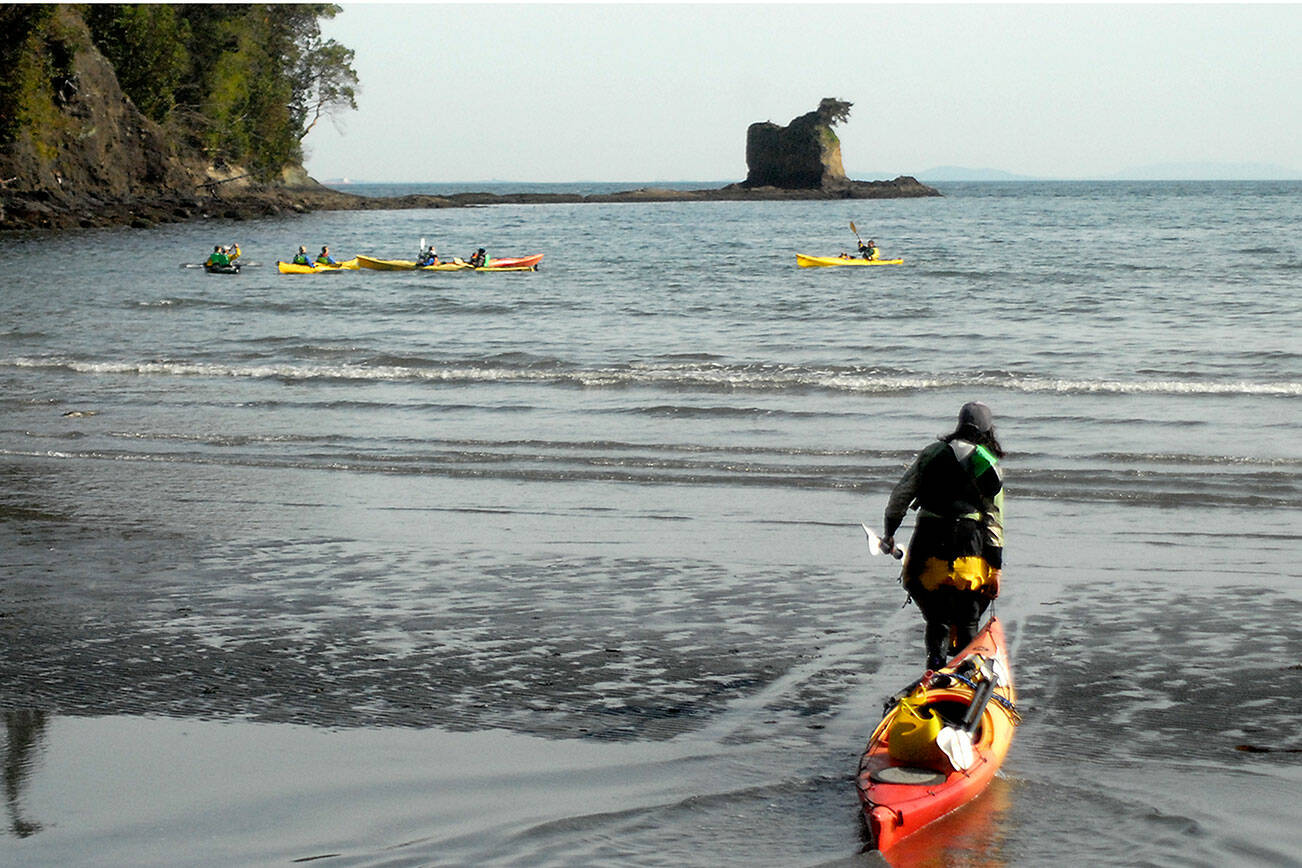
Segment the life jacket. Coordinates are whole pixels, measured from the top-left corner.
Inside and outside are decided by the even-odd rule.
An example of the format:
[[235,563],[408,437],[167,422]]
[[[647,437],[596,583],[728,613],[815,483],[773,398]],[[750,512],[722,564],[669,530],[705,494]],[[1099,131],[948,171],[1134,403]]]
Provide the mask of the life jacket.
[[305,254],[299,253],[292,260],[293,264],[304,265],[311,265],[312,263]]
[[984,502],[992,500],[1002,488],[1002,482],[997,466],[998,459],[988,448],[956,438],[937,451],[930,462],[923,468],[915,501],[921,516],[955,520],[962,518],[980,519]]
[[[966,591],[978,591],[988,583],[991,569],[999,567],[1001,559],[987,561],[990,532],[986,517],[988,510],[1001,510],[1002,482],[995,455],[985,447],[957,439],[947,443],[939,443],[931,447],[930,458],[922,468],[914,504],[919,516],[904,567],[907,582],[917,580],[928,591],[947,585]],[[993,542],[1002,547],[1001,538],[997,531]]]

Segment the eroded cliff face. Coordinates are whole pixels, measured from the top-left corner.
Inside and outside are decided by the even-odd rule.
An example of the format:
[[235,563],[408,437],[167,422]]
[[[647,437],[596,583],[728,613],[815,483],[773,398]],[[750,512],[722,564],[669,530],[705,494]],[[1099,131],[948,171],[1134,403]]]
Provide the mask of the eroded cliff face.
[[46,49],[68,55],[49,83],[48,93],[36,93],[29,100],[36,122],[20,129],[13,142],[0,151],[0,174],[7,188],[56,197],[73,194],[118,198],[188,190],[203,176],[202,166],[186,165],[157,124],[145,117],[122,93],[113,68],[93,44],[83,21],[70,8],[59,8],[60,39]]
[[[8,142],[0,143],[0,228],[59,228],[129,224],[142,226],[229,211],[229,199],[261,195],[249,183],[241,166],[211,166],[201,152],[179,149],[173,136],[143,114],[123,93],[111,63],[98,51],[76,6],[58,6],[51,25],[25,61],[33,68],[22,97],[23,123]],[[269,195],[265,202],[244,203],[241,214],[259,213],[278,207]]]
[[832,182],[845,179],[841,158],[839,141],[831,131],[808,121],[817,115],[810,112],[783,128],[771,122],[754,123],[748,128],[746,154],[748,173],[744,185],[749,186],[771,186],[786,189],[818,189]]
[[748,128],[746,154],[748,174],[744,185],[749,187],[770,186],[785,189],[815,189],[835,187],[849,182],[843,169],[839,139],[831,128],[838,118],[834,106],[843,106],[842,115],[848,114],[849,103],[825,98],[817,110],[795,118],[785,127],[769,122],[754,123]]

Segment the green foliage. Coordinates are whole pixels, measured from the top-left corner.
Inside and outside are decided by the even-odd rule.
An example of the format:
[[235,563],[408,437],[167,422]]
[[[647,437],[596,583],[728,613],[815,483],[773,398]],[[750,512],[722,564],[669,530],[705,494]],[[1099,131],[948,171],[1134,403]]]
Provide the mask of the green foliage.
[[146,116],[166,125],[188,146],[201,148],[211,162],[246,165],[257,177],[269,178],[302,159],[301,139],[325,114],[355,107],[357,76],[352,67],[354,51],[321,36],[319,21],[335,17],[340,8],[332,4],[95,4],[83,6],[0,5],[0,143],[11,141],[17,130],[50,122],[61,92],[72,82],[70,65],[76,48],[58,26],[59,14],[81,14],[99,51],[112,63],[123,91]]
[[[33,5],[0,5],[0,145],[11,145],[23,130],[32,129],[49,133],[68,123],[58,109],[76,93],[76,77],[72,62],[82,46],[76,29],[64,17],[67,13],[63,6]],[[48,159],[54,157],[55,147],[48,136],[34,136],[32,142],[39,156]]]
[[169,5],[122,5],[105,4],[90,6],[85,17],[97,46],[114,67],[120,86],[145,115],[159,122],[165,122],[176,104],[176,93],[189,66],[187,47],[190,41],[190,25]]
[[820,117],[829,127],[846,121],[850,117],[851,102],[830,98],[825,98],[821,100],[817,111]]
[[289,164],[302,162],[301,139],[322,116],[344,107],[355,109],[356,74],[352,67],[354,52],[321,36],[319,20],[335,16],[340,8],[332,4],[258,4],[242,6],[180,6],[195,35],[191,50],[193,87],[186,94],[207,124],[200,138],[212,159],[246,163],[255,174],[268,178]]

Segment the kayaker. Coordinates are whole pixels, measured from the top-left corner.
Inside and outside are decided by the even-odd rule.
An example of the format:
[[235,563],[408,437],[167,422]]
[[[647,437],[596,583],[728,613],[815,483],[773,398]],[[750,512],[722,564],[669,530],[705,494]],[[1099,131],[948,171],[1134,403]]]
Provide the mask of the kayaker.
[[469,265],[476,268],[483,267],[486,265],[487,259],[485,248],[480,247],[468,260]]
[[865,245],[861,240],[857,246],[863,259],[868,260],[877,260],[880,256],[874,240],[870,239]]
[[297,253],[292,261],[294,265],[312,266],[313,262],[308,257],[305,246],[300,245]]
[[1005,454],[995,435],[991,410],[984,402],[968,402],[960,410],[956,429],[922,450],[893,489],[885,509],[883,550],[895,550],[894,535],[909,508],[917,508],[917,518],[903,566],[902,579],[905,590],[918,606],[926,622],[925,639],[928,669],[939,670],[953,653],[967,645],[976,634],[982,614],[999,592],[1003,545],[1003,478],[997,463]]
[[335,265],[339,264],[330,256],[328,246],[323,246],[320,253],[315,260],[316,264],[321,265]]
[[224,250],[221,245],[216,245],[213,252],[205,262],[205,266],[226,266],[230,264],[230,259]]
[[422,267],[426,266],[439,264],[439,259],[434,245],[431,243],[427,251],[423,252],[417,261],[417,265]]

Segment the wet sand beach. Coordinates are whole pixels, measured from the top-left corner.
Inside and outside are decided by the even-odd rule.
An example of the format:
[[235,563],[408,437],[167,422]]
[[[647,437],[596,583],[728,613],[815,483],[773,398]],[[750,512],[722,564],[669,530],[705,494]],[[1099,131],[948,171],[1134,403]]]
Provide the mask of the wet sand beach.
[[[1006,448],[1009,547],[1005,589],[995,608],[1008,633],[1023,718],[1000,776],[982,798],[890,856],[894,865],[1293,865],[1302,847],[1295,796],[1302,781],[1302,584],[1297,581],[1302,454],[1298,450],[1296,319],[1285,312],[1298,269],[1294,188],[973,185],[937,199],[877,203],[875,234],[907,252],[905,269],[797,269],[786,249],[829,250],[835,203],[665,203],[319,214],[238,224],[248,258],[270,262],[305,239],[326,238],[337,251],[393,255],[407,236],[548,256],[539,272],[495,275],[358,272],[298,279],[255,267],[226,278],[176,266],[212,240],[205,226],[91,233],[107,257],[93,268],[42,237],[7,244],[11,282],[0,309],[0,677],[6,816],[0,862],[21,865],[882,865],[865,843],[852,776],[886,697],[917,676],[923,661],[921,620],[896,583],[894,561],[868,557],[859,521],[875,522],[906,463],[974,396],[990,402]],[[1226,270],[1193,259],[1233,212],[1255,237]],[[1131,239],[1115,262],[1084,262],[1063,243],[1082,227]],[[721,233],[738,241],[705,261],[678,255]],[[972,358],[936,353],[945,340],[959,340]],[[1164,226],[1203,227],[1176,242]]]

